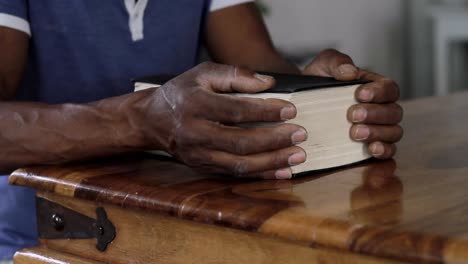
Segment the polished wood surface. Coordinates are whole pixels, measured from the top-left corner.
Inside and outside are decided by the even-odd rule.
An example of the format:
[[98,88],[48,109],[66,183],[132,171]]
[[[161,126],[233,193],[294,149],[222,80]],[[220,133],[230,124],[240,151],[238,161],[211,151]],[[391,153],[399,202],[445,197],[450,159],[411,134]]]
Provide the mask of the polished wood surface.
[[119,264],[125,264],[129,263],[138,264],[156,263],[161,264],[213,264],[217,263],[230,264],[246,263],[267,264],[395,264],[399,262],[336,250],[311,248],[308,244],[299,242],[293,243],[284,240],[272,238],[261,234],[189,221],[141,210],[128,209],[113,205],[101,204],[86,200],[60,196],[56,194],[39,192],[38,196],[71,209],[89,217],[95,217],[96,207],[103,206],[109,218],[112,219],[118,233],[115,239],[105,252],[97,252],[95,239],[81,239],[77,240],[63,239],[44,239],[40,241],[42,245],[60,252],[65,252],[106,263]]
[[70,197],[75,197],[132,209],[140,209],[207,224],[223,226],[257,233],[315,247],[339,250],[378,257],[414,262],[457,263],[468,263],[468,93],[461,93],[447,97],[426,99],[403,104],[406,113],[403,125],[406,132],[405,137],[399,146],[399,153],[394,161],[372,161],[345,168],[316,173],[289,181],[258,181],[234,179],[229,177],[198,174],[182,165],[145,156],[121,157],[105,161],[63,166],[50,166],[21,169],[12,174],[10,182]]
[[65,253],[55,251],[48,248],[42,247],[32,248],[24,249],[16,253],[14,259],[14,264],[103,264],[102,262],[98,262],[73,255]]

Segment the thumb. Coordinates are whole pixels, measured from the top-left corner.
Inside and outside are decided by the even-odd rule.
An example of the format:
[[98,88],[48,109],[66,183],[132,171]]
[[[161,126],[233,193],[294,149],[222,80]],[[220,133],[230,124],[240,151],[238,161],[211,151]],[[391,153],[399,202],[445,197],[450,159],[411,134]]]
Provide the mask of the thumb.
[[209,88],[215,92],[224,93],[236,92],[247,93],[256,93],[264,91],[271,88],[275,85],[275,79],[271,76],[259,74],[242,67],[219,64],[209,62],[201,64],[194,69],[197,71],[197,81]]
[[322,52],[304,69],[304,74],[308,74],[327,77],[332,77],[336,79],[345,81],[350,80],[354,80],[359,78],[359,69],[354,64],[353,60],[349,56],[338,51],[333,49],[329,49]]

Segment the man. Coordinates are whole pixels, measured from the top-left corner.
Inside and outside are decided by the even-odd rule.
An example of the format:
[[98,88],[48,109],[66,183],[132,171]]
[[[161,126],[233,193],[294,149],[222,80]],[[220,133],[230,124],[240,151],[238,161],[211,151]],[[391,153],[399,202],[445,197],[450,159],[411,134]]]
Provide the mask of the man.
[[[238,98],[221,94],[236,91],[250,93],[262,91],[274,86],[274,79],[249,70],[285,72],[301,74],[300,70],[283,59],[274,48],[254,3],[244,0],[177,0],[116,0],[110,1],[76,0],[65,1],[53,0],[0,0],[0,166],[5,175],[16,167],[37,164],[52,164],[146,149],[163,149],[190,166],[211,172],[269,179],[291,179],[291,167],[306,161],[305,153],[297,144],[307,139],[307,132],[297,125],[286,124],[271,128],[237,128],[226,125],[231,123],[270,121],[274,122],[293,119],[296,114],[295,106],[285,101]],[[378,75],[358,69],[349,57],[334,50],[325,50],[301,73],[335,77],[342,80],[363,78],[375,81],[359,88],[356,97],[361,103],[350,108],[348,118],[354,123],[349,134],[355,140],[369,143],[369,153],[378,158],[391,158],[395,153],[395,143],[401,139],[402,130],[398,125],[402,116],[402,110],[395,102],[399,96],[399,90],[394,82]],[[0,177],[0,259],[10,259],[16,250],[36,243],[34,220],[33,194],[31,190],[7,186],[7,177]],[[159,89],[132,93],[131,78],[151,74],[177,74],[181,75]],[[195,67],[199,45],[203,40],[215,61],[226,65],[207,63]]]

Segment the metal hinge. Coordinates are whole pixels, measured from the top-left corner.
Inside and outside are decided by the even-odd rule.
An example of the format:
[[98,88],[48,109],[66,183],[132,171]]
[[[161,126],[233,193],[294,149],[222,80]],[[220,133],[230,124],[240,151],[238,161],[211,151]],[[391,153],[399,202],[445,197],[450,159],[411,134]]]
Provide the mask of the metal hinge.
[[116,233],[115,227],[109,220],[103,207],[98,207],[96,210],[97,219],[94,219],[65,207],[42,198],[37,197],[36,201],[37,215],[39,238],[44,239],[87,239],[96,238],[97,240],[96,248],[100,251],[105,251],[108,245],[115,239]]

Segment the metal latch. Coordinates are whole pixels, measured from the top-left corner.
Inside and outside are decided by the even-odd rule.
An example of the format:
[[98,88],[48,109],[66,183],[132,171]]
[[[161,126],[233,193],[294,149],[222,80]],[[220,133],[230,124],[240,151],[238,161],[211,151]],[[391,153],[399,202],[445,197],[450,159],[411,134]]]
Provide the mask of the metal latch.
[[44,239],[87,239],[96,238],[97,240],[96,248],[100,251],[105,251],[108,245],[115,239],[116,231],[114,226],[107,217],[106,211],[101,207],[96,208],[96,220],[55,203],[42,198],[37,197],[36,201],[38,228],[39,238]]

